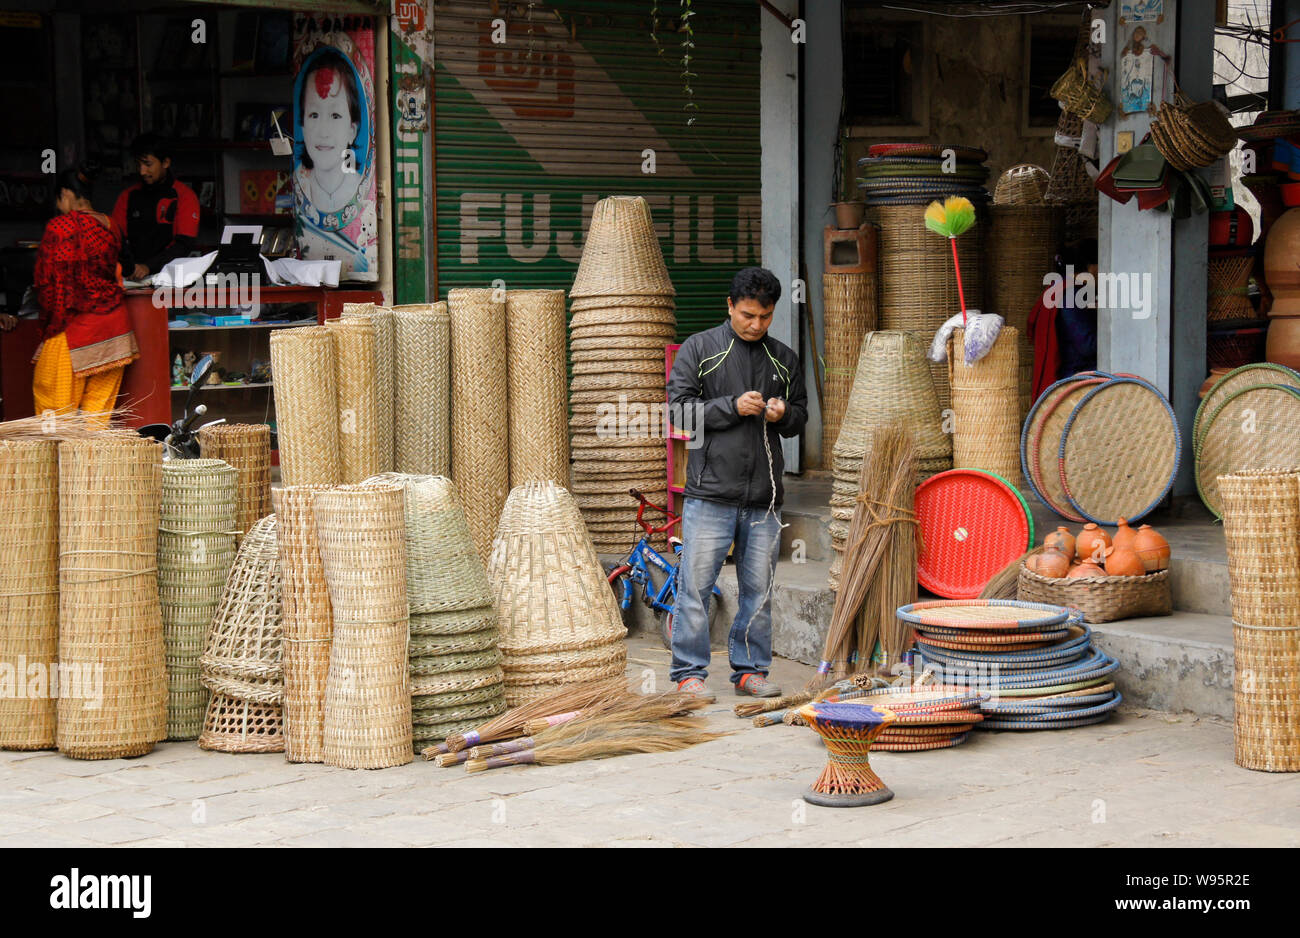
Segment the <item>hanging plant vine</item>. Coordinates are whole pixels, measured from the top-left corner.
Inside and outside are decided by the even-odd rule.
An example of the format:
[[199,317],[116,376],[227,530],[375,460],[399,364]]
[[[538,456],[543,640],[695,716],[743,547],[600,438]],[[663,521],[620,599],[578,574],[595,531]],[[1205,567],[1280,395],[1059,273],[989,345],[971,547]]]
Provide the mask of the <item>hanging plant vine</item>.
[[695,14],[692,7],[693,0],[679,0],[682,11],[680,30],[683,34],[681,45],[683,55],[681,60],[682,68],[683,89],[687,99],[683,111],[692,112],[688,118],[687,127],[694,125],[699,110],[694,98],[694,90],[690,80],[699,75],[690,69],[695,48],[693,27],[691,20]]

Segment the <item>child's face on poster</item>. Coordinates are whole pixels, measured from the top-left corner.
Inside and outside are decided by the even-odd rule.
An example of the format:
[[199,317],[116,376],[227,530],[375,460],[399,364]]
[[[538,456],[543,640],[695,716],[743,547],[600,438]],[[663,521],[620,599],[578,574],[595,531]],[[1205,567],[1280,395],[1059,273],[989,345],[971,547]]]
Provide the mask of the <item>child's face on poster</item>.
[[331,68],[321,68],[306,76],[306,89],[304,97],[303,134],[306,149],[315,168],[326,171],[334,169],[343,161],[345,151],[353,144],[358,128],[357,123],[352,121],[343,77]]

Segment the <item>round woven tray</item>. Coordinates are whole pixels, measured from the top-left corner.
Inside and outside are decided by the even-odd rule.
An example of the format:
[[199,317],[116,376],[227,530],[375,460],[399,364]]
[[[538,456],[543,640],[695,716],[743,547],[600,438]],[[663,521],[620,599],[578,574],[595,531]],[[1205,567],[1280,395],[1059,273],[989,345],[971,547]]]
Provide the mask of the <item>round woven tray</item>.
[[955,599],[972,599],[978,596],[992,577],[1032,546],[1034,530],[1032,516],[1022,498],[1012,485],[990,473],[963,469],[934,475],[917,488],[915,502],[922,546],[918,562],[918,580],[924,588],[940,596]]
[[499,648],[491,647],[486,649],[475,651],[462,651],[449,654],[417,656],[412,653],[409,664],[410,672],[413,678],[430,677],[440,675],[449,675],[499,666],[504,660]]
[[[414,727],[435,727],[443,724],[470,721],[480,724],[504,713],[507,708],[503,696],[499,696],[496,700],[478,703],[446,707],[429,707],[413,710],[412,722]],[[418,698],[425,701],[430,698]]]
[[930,740],[925,742],[896,742],[876,740],[872,746],[873,751],[896,752],[905,752],[928,751],[950,748],[963,744],[969,737],[969,732],[951,738]]
[[1300,390],[1286,385],[1257,385],[1234,391],[1218,405],[1211,416],[1196,455],[1196,482],[1203,502],[1218,517],[1223,517],[1223,503],[1218,480],[1220,476],[1246,471],[1300,466]]
[[1021,645],[1031,645],[1038,647],[1046,643],[1052,643],[1062,640],[1068,636],[1068,631],[1064,629],[1022,632],[995,632],[985,635],[953,630],[941,630],[922,628],[916,628],[918,640],[930,645],[938,641],[946,642],[956,650],[974,651],[987,647],[1003,647]]
[[1074,406],[1083,399],[1091,388],[1109,380],[1110,376],[1086,372],[1056,382],[1043,392],[1030,410],[1021,435],[1021,451],[1022,471],[1031,489],[1045,505],[1063,517],[1080,523],[1084,520],[1071,510],[1060,481],[1059,468],[1059,445],[1062,431]]
[[676,315],[674,309],[646,306],[630,306],[626,307],[612,307],[572,313],[570,324],[572,330],[578,330],[588,326],[594,327],[627,324],[643,324],[676,325]]
[[634,338],[663,340],[666,344],[672,342],[677,332],[676,323],[658,323],[632,322],[630,323],[609,323],[598,325],[586,325],[570,328],[570,335],[572,340],[612,338]]
[[644,374],[607,373],[597,374],[575,374],[571,382],[571,389],[576,394],[584,392],[599,391],[604,392],[607,400],[612,399],[617,400],[619,392],[635,390],[657,391],[656,399],[661,400],[665,398],[665,375],[660,371]]
[[647,356],[641,360],[631,354],[613,357],[606,353],[592,353],[582,354],[574,353],[572,371],[575,376],[580,375],[624,375],[645,374],[662,376],[664,372],[664,363],[661,357]]
[[668,341],[657,336],[574,337],[570,338],[569,346],[572,355],[587,352],[606,353],[610,350],[625,350],[631,353],[655,354],[662,362]]
[[1115,697],[1113,686],[1109,691],[1098,693],[1080,693],[1068,696],[1035,699],[1028,701],[1021,698],[1013,698],[1009,701],[991,699],[982,704],[981,708],[984,713],[994,715],[1002,714],[1013,715],[1018,714],[1031,715],[1066,712],[1107,703]]
[[411,677],[410,682],[410,693],[413,698],[448,695],[490,688],[499,688],[505,678],[501,666],[492,666],[486,668],[445,674]]
[[1004,724],[1031,724],[1046,728],[1054,728],[1062,724],[1077,725],[1076,721],[1092,718],[1109,713],[1118,708],[1123,701],[1122,695],[1116,691],[1107,701],[1099,704],[1074,708],[1053,709],[1040,712],[1012,711],[1000,712],[996,718],[985,720],[980,729],[991,723],[999,724],[998,728],[1013,728]]
[[1285,385],[1300,388],[1300,373],[1282,365],[1270,363],[1252,363],[1231,371],[1214,384],[1202,400],[1198,408],[1193,426],[1193,449],[1198,453],[1211,416],[1234,392],[1257,385]]
[[571,391],[570,402],[575,412],[581,408],[603,405],[618,406],[623,399],[629,404],[636,403],[648,404],[653,403],[663,403],[667,397],[661,387],[660,391],[650,388],[634,388],[618,390],[612,393],[609,389],[582,391]]
[[411,704],[413,714],[446,708],[461,707],[474,704],[491,703],[502,698],[503,686],[499,680],[490,681],[477,688],[462,690],[454,690],[442,693],[413,696]]
[[447,635],[427,634],[412,634],[408,650],[411,659],[479,652],[496,648],[498,637],[494,616],[491,627],[474,632]]
[[911,604],[898,608],[897,615],[900,619],[920,628],[968,630],[972,629],[1011,632],[1031,632],[1058,627],[1070,619],[1070,610],[1045,604],[1027,603],[1015,600],[972,599],[925,601]]
[[984,162],[989,158],[986,151],[976,147],[912,143],[883,143],[872,145],[868,150],[868,159],[883,157],[921,157],[944,158],[950,150],[957,161]]

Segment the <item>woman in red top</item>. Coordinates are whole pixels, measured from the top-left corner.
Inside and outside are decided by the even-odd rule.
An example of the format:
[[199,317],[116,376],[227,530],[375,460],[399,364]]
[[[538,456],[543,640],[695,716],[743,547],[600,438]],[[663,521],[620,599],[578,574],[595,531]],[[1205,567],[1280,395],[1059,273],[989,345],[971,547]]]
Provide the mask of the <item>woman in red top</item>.
[[37,255],[34,285],[42,312],[42,344],[36,351],[33,387],[36,413],[81,411],[108,416],[114,408],[125,366],[139,357],[138,345],[129,325],[118,261],[122,236],[107,216],[94,211],[90,198],[92,179],[87,169],[68,170],[58,176],[56,207],[60,213],[47,224]]

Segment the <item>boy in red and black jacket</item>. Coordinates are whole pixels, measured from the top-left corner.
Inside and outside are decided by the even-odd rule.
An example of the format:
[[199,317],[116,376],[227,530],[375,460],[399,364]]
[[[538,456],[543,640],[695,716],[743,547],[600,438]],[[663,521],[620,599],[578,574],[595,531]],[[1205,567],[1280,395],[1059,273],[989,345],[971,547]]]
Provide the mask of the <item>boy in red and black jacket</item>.
[[125,234],[121,258],[123,273],[129,279],[142,280],[159,271],[172,260],[189,255],[196,247],[200,216],[200,204],[192,188],[175,179],[171,171],[171,150],[166,141],[156,134],[145,134],[136,138],[131,145],[131,152],[137,163],[141,182],[125,190],[118,198],[112,214],[113,220]]

